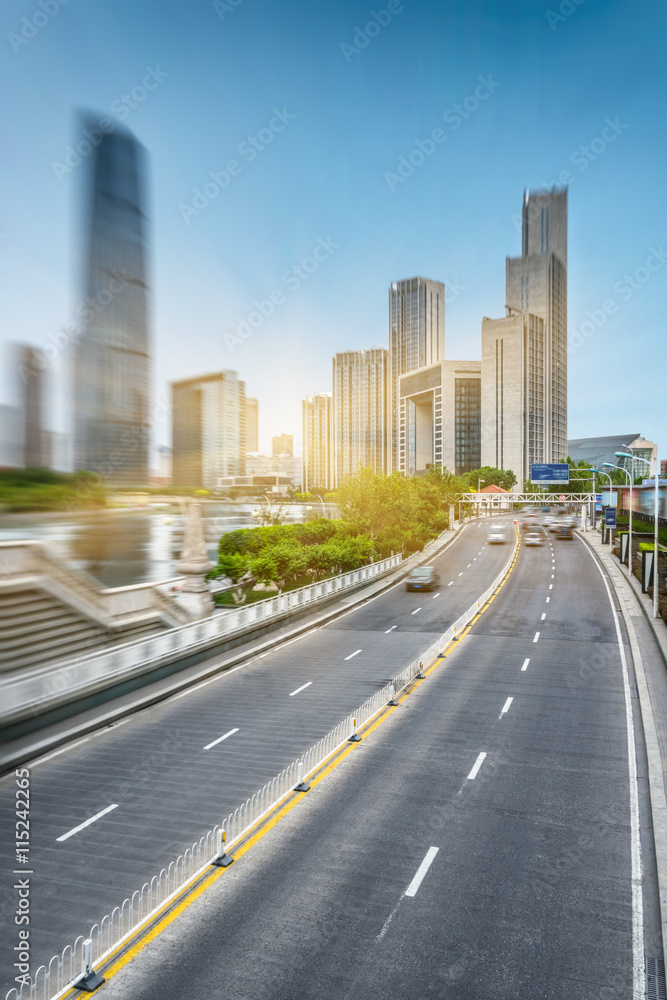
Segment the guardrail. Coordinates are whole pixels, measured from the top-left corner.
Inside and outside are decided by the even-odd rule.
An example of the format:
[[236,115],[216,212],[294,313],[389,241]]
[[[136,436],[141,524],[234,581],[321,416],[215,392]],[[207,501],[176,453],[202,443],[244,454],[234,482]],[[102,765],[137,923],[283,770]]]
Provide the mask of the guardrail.
[[431,646],[302,756],[291,764],[165,868],[90,929],[87,938],[81,935],[46,965],[38,968],[30,984],[11,989],[4,1000],[55,1000],[62,993],[91,974],[94,966],[102,963],[143,925],[153,919],[158,911],[204,873],[206,868],[232,850],[251,828],[295,790],[297,786],[356,734],[357,729],[367,724],[420,674],[423,661],[429,662],[478,614],[507,574],[515,558],[519,543],[517,530],[513,551],[506,565],[479,599]]
[[403,557],[399,554],[349,572],[209,618],[179,626],[175,628],[70,659],[26,668],[2,678],[2,705],[0,719],[4,724],[28,712],[55,707],[65,701],[72,701],[102,687],[110,686],[132,670],[141,671],[184,652],[193,654],[214,644],[218,640],[231,639],[256,625],[268,623],[323,599],[373,580],[400,566]]

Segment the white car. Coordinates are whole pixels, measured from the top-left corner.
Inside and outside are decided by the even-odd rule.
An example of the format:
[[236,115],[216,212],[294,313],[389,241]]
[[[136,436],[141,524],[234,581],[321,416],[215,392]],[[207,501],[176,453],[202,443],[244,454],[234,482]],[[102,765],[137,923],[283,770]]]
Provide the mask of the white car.
[[498,527],[489,531],[488,538],[488,543],[491,544],[506,543],[508,539],[506,529],[503,527]]
[[542,532],[538,531],[531,531],[527,533],[525,540],[525,544],[528,546],[542,546],[544,541],[544,537]]

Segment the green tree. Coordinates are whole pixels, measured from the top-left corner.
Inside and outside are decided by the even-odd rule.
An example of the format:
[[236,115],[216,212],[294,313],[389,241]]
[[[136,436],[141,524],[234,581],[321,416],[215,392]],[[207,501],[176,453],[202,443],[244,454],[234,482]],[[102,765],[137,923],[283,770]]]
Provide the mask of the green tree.
[[496,485],[510,492],[517,482],[516,476],[512,470],[504,470],[493,467],[486,466],[471,471],[463,477],[468,483],[470,490],[477,491],[480,479],[482,488],[492,485]]

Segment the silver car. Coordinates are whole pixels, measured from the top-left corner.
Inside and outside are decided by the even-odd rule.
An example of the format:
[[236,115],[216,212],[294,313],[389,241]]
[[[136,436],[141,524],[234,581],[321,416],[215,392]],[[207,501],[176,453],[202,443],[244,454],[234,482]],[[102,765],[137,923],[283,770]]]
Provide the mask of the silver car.
[[497,527],[489,531],[488,538],[488,544],[500,544],[508,542],[507,530],[503,527]]

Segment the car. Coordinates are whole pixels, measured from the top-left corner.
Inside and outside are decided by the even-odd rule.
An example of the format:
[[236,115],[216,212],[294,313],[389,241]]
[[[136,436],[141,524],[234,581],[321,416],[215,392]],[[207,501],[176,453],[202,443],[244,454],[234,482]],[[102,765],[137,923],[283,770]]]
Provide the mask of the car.
[[541,546],[544,541],[544,537],[542,532],[538,531],[531,531],[527,533],[525,540],[525,544],[528,546]]
[[415,567],[411,570],[406,581],[406,591],[417,590],[430,590],[440,585],[440,576],[437,570],[432,566]]
[[571,540],[573,537],[573,531],[572,527],[568,524],[562,524],[557,527],[556,532],[556,538],[559,539]]
[[487,540],[489,544],[493,544],[506,543],[508,539],[506,529],[503,527],[497,527],[490,530],[488,536]]

